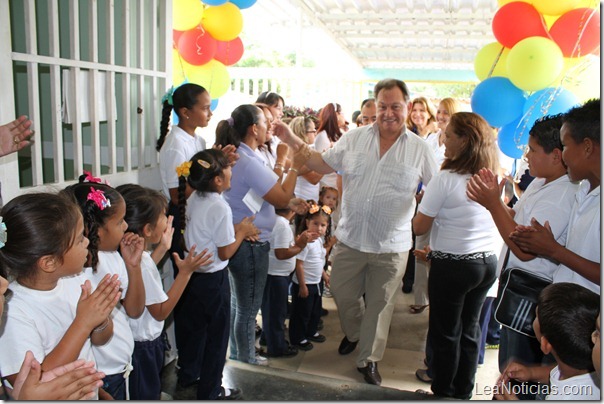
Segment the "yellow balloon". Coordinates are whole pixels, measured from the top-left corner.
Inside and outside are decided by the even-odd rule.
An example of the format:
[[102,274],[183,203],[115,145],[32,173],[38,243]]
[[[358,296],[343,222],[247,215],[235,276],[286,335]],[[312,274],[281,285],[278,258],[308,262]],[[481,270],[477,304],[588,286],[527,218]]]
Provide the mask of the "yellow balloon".
[[477,77],[481,81],[487,78],[492,68],[493,70],[491,76],[507,77],[507,68],[506,63],[508,54],[510,49],[505,47],[498,42],[494,42],[486,45],[478,51],[474,63],[474,69]]
[[537,91],[547,87],[558,78],[564,66],[563,55],[558,45],[553,41],[547,38],[535,36],[530,37],[518,42],[510,51],[507,58],[507,70],[508,76],[514,85],[523,90],[528,91]]
[[183,60],[181,57],[177,49],[172,49],[172,83],[175,87],[185,80],[184,64],[189,64]]
[[590,99],[601,97],[600,90],[601,86],[600,69],[600,59],[594,55],[589,55],[580,59],[580,62],[570,68],[567,75],[561,81],[562,86],[573,93],[578,98],[580,102],[584,102]]
[[545,15],[542,15],[546,24],[548,30],[550,29],[555,22],[560,16],[561,15],[549,15],[543,14]]
[[224,64],[214,59],[209,62],[200,66],[195,66],[187,72],[187,78],[190,82],[198,84],[204,87],[209,92],[210,96],[214,99],[218,98],[225,94],[230,88],[231,83],[230,76]]
[[553,16],[560,15],[577,7],[580,0],[532,0],[532,3],[537,10],[542,14],[553,15]]
[[207,31],[218,41],[230,41],[238,37],[242,30],[243,26],[243,18],[240,10],[234,3],[228,2],[219,6],[210,6],[204,11],[202,19],[202,26]]
[[185,31],[193,28],[199,25],[201,21],[203,13],[203,6],[200,0],[173,0],[173,24],[172,29],[180,31]]
[[599,8],[600,2],[599,0],[579,0],[578,3],[575,8]]

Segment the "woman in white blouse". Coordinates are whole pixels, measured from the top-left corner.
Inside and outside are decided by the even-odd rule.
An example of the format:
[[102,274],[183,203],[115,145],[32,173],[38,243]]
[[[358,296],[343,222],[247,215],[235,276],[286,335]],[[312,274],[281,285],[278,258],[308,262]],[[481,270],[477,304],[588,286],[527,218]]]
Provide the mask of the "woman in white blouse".
[[429,254],[431,265],[428,287],[430,302],[428,341],[434,351],[429,366],[433,371],[432,391],[437,396],[469,399],[473,391],[480,337],[479,314],[487,293],[496,278],[496,256],[493,250],[497,239],[497,229],[488,211],[466,196],[466,187],[468,180],[484,166],[496,172],[499,165],[495,135],[486,121],[478,115],[470,112],[461,112],[453,115],[445,133],[445,160],[440,170],[432,179],[426,190],[413,222],[413,229],[418,236],[431,230],[430,245],[432,250]]

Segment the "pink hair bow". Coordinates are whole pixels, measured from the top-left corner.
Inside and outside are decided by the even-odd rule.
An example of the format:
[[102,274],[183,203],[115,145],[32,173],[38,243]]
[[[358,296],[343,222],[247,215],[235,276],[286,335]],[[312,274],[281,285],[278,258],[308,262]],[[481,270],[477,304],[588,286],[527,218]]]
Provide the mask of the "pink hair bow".
[[83,172],[86,177],[85,176],[85,181],[96,183],[101,183],[101,179],[97,177],[92,176],[91,172],[84,170]]
[[92,200],[97,206],[100,210],[103,210],[108,207],[111,207],[111,204],[109,200],[105,197],[104,192],[104,191],[96,189],[92,187],[91,186],[91,190],[87,197],[87,200]]

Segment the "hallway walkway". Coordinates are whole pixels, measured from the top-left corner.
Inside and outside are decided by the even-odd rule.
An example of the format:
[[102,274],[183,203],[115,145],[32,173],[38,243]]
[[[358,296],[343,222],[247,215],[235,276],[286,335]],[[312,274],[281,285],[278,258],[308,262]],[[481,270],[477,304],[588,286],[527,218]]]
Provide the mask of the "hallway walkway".
[[[343,336],[340,327],[335,303],[332,298],[323,298],[323,305],[330,313],[323,318],[325,328],[320,332],[328,338],[324,343],[313,343],[315,349],[305,352],[301,351],[297,356],[290,358],[270,358],[268,367],[256,366],[228,360],[224,372],[223,385],[229,387],[240,387],[243,391],[244,400],[303,400],[307,401],[324,400],[397,400],[429,398],[413,393],[418,389],[430,390],[430,385],[417,380],[415,376],[416,369],[423,367],[424,347],[428,321],[428,309],[420,314],[410,314],[407,307],[413,303],[413,294],[403,294],[399,289],[387,347],[383,360],[379,362],[379,370],[383,380],[381,388],[366,384],[363,380],[363,376],[356,370],[355,359],[358,349],[346,356],[339,355],[337,349]],[[487,392],[494,385],[499,373],[497,367],[497,350],[486,350],[485,366],[478,369],[473,400],[490,400],[492,395]],[[176,399],[195,399],[195,388],[177,389],[173,362],[164,369],[164,391]],[[258,316],[259,324],[262,319]]]

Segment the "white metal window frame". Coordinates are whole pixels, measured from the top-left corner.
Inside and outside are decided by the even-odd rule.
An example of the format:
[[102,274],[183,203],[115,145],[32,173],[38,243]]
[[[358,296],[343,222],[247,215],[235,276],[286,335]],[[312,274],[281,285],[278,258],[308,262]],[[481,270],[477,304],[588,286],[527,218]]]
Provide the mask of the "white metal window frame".
[[[52,131],[53,170],[55,183],[44,184],[42,168],[43,158],[41,136],[35,136],[36,141],[31,148],[33,187],[59,189],[75,181],[65,181],[62,121],[61,123],[61,69],[68,68],[75,78],[82,69],[90,71],[91,121],[92,145],[84,149],[82,142],[82,123],[76,111],[73,118],[73,159],[77,174],[84,168],[84,150],[90,150],[93,175],[99,176],[101,172],[100,122],[95,113],[98,92],[105,92],[107,105],[108,157],[103,163],[109,166],[109,173],[102,176],[114,184],[134,182],[159,188],[157,169],[157,156],[153,144],[144,148],[146,133],[159,133],[160,99],[171,77],[172,19],[172,0],[124,0],[120,21],[115,20],[115,0],[108,0],[109,6],[106,11],[107,35],[107,63],[98,62],[98,0],[86,0],[89,6],[88,22],[90,30],[90,61],[80,60],[79,8],[82,1],[74,0],[69,1],[70,45],[70,59],[60,57],[58,0],[47,0],[49,12],[49,56],[37,55],[36,0],[22,0],[25,13],[26,52],[13,52],[11,45],[10,0],[0,0],[0,125],[16,118],[15,95],[16,88],[13,79],[13,62],[23,62],[27,65],[29,117],[33,120],[36,133]],[[19,184],[19,167],[17,153],[0,158],[0,179],[1,183],[4,202],[26,191]],[[165,40],[160,43],[158,29],[151,28],[151,49],[145,49],[142,45],[133,50],[129,41],[122,41],[124,66],[115,64],[115,36],[115,23],[122,24],[123,33],[137,35],[136,43],[141,44],[146,20],[153,24],[158,21]],[[50,79],[52,127],[40,128],[40,88],[38,68],[41,64],[50,66]],[[147,127],[145,120],[140,114],[136,114],[136,101],[150,98],[157,107],[145,112],[152,116],[149,120],[155,127]],[[141,64],[146,52],[151,52],[152,67],[148,70],[131,64],[131,52],[137,52],[137,61]],[[122,123],[116,128],[115,96],[122,97],[124,105]],[[99,88],[95,85],[98,72],[106,73],[108,85],[104,88]],[[116,73],[124,76],[122,94],[115,94]],[[136,13],[138,32],[131,32],[130,24],[131,13]],[[149,77],[152,81],[152,94],[145,93],[145,81]],[[77,81],[73,82],[71,97],[80,94]],[[137,93],[133,95],[130,83],[133,77],[137,82]],[[123,144],[117,145],[116,131],[123,132]],[[137,119],[136,133],[131,133],[131,119]],[[152,17],[148,20],[144,10],[151,10]],[[138,161],[140,167],[133,169],[133,160]],[[117,158],[117,150],[123,151],[123,158]],[[117,172],[118,162],[123,166],[123,172]],[[161,71],[159,64],[160,58],[165,59]],[[152,152],[145,159],[145,153],[151,148]],[[135,144],[143,147],[132,147],[132,136]],[[145,160],[150,161],[150,165],[145,167]]]

